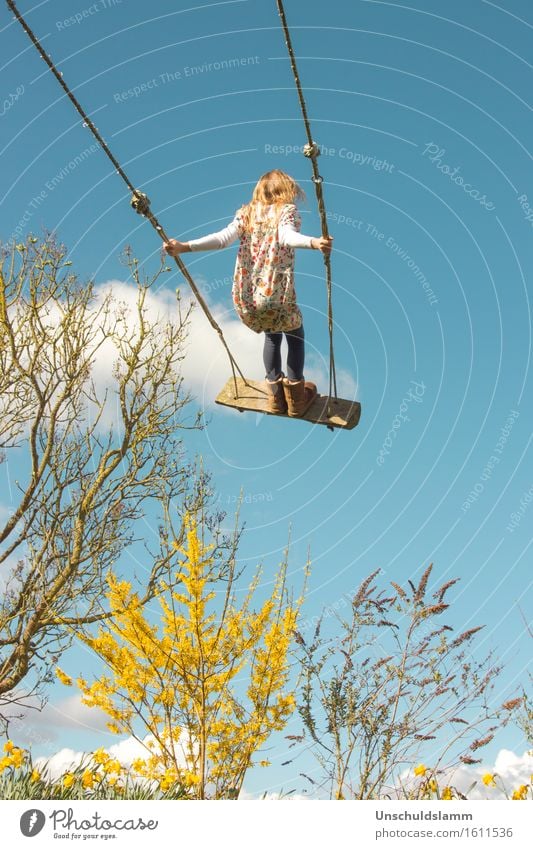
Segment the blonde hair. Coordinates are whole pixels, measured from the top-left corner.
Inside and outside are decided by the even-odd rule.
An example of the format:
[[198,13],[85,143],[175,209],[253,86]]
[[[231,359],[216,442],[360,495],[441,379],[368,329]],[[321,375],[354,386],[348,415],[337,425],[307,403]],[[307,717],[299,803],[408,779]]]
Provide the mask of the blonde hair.
[[256,220],[258,205],[275,206],[275,221],[279,220],[282,206],[296,201],[305,199],[305,195],[302,189],[291,176],[280,170],[275,169],[262,175],[254,188],[251,201],[241,208],[241,212],[246,230],[252,232]]

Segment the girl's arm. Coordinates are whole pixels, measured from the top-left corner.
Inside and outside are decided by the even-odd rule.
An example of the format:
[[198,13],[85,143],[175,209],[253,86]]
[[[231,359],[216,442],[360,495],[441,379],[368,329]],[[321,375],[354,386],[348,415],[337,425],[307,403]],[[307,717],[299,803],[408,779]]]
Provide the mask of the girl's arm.
[[169,255],[174,256],[183,253],[194,251],[219,250],[229,246],[237,240],[240,236],[240,226],[237,216],[233,221],[224,229],[197,239],[191,240],[187,242],[183,242],[173,239],[164,244],[164,249]]
[[279,225],[278,230],[280,245],[296,248],[312,249],[313,238],[309,236],[300,233],[292,223],[286,222]]
[[310,237],[299,232],[300,222],[300,218],[295,207],[287,214],[283,215],[278,228],[279,240],[280,244],[294,248],[303,248],[319,250],[326,254],[330,254],[332,247],[332,236],[327,239],[323,237]]

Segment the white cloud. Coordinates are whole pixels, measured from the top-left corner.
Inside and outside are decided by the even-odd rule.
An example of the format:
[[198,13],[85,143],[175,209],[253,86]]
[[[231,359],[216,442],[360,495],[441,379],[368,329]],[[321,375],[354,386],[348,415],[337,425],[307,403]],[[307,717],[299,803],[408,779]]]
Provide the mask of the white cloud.
[[[217,394],[231,376],[231,365],[219,337],[186,285],[180,286],[180,302],[182,316],[192,306],[185,349],[185,356],[181,366],[186,388],[190,391],[200,408],[212,408]],[[212,300],[209,287],[199,278],[197,283],[235,359],[245,376],[254,380],[261,380],[264,376],[262,356],[263,334],[256,334],[245,327],[237,317],[232,306],[226,308]],[[117,400],[113,391],[115,384],[113,370],[118,357],[117,347],[110,338],[102,342],[100,334],[95,335],[94,346],[100,345],[95,352],[91,376],[99,398],[103,398],[105,391],[109,391],[108,401],[99,425],[105,430],[118,421]],[[137,289],[135,285],[118,280],[112,280],[95,285],[95,310],[101,308],[107,296],[112,293],[115,299],[115,315],[127,314],[127,329],[134,334],[138,327],[137,300]],[[158,291],[149,289],[146,294],[145,305],[147,319],[153,323],[159,321],[163,323],[178,321],[178,302],[175,290],[165,288]],[[315,382],[323,395],[328,391],[327,359],[308,349],[307,355],[306,378]],[[337,380],[339,395],[348,399],[355,398],[357,388],[350,374],[342,369],[338,369]],[[48,306],[47,319],[52,326],[60,323],[61,317],[59,310]],[[94,405],[88,404],[87,415],[90,420],[95,414]]]
[[106,723],[109,718],[97,708],[89,707],[82,702],[80,695],[73,695],[61,701],[56,705],[48,703],[41,713],[43,723],[50,727],[68,728],[80,730],[84,729],[94,731],[101,731],[106,729]]
[[[198,306],[193,312],[187,356],[184,362],[184,376],[203,407],[212,405],[217,394],[231,376],[231,370],[227,356],[217,334],[212,328],[201,310]],[[214,316],[221,328],[232,353],[245,376],[253,380],[261,380],[265,377],[262,354],[264,336],[250,331],[236,316],[232,309],[228,310],[209,304]],[[320,394],[327,394],[329,380],[326,361],[314,353],[306,352],[305,378],[316,383]],[[339,396],[348,399],[355,399],[357,388],[351,374],[340,368],[337,372],[337,387]]]
[[[75,769],[81,765],[88,766],[91,762],[91,751],[77,751],[66,747],[54,753],[50,758],[45,756],[34,759],[34,765],[51,779],[56,780],[64,773]],[[129,769],[136,758],[146,759],[152,753],[157,753],[158,745],[153,735],[146,735],[142,740],[129,736],[110,746],[99,746],[94,748],[102,748],[113,758],[117,759],[124,768]],[[185,767],[185,758],[179,756],[179,752],[176,753],[178,763]]]
[[[10,728],[19,745],[26,747],[35,745],[49,749],[65,730],[83,731],[109,734],[106,725],[108,718],[103,712],[96,708],[91,708],[83,704],[79,695],[72,695],[54,704],[48,703],[40,709],[36,700],[34,708],[27,710],[10,720]],[[26,705],[29,700],[25,699]]]
[[122,764],[127,767],[131,766],[134,759],[147,757],[150,752],[150,748],[148,744],[153,744],[153,751],[157,749],[155,738],[151,735],[147,735],[142,741],[130,736],[111,746],[106,749],[112,757],[116,758]]
[[[185,385],[202,408],[211,407],[218,393],[231,375],[229,360],[217,334],[192,296],[182,290],[180,302],[181,314],[185,315],[191,303],[193,307],[190,317],[182,369]],[[231,351],[243,372],[252,379],[262,379],[261,337],[251,332],[230,312],[210,303],[210,308],[226,339]],[[138,327],[138,318],[136,310],[137,291],[135,286],[116,280],[112,280],[94,287],[97,305],[101,305],[111,291],[116,299],[118,309],[125,308],[128,315],[128,328],[133,331]],[[178,303],[175,291],[165,289],[158,292],[149,290],[145,302],[147,320],[166,322],[178,321]],[[107,340],[98,350],[95,356],[92,375],[99,397],[103,396],[104,390],[114,387],[113,368],[117,358],[117,351],[112,341]],[[110,395],[102,426],[107,427],[116,420],[115,399]]]
[[[462,767],[447,776],[448,782],[471,799],[505,799],[505,790],[509,796],[521,785],[530,783],[533,770],[533,759],[530,753],[526,752],[519,756],[509,750],[503,749],[498,752],[493,765],[480,765],[474,768],[470,767]],[[482,777],[485,773],[495,774],[497,787],[488,787],[483,784]],[[474,781],[478,783],[469,793],[469,789]]]
[[[83,751],[76,751],[70,748],[63,748],[55,753],[50,757],[38,757],[34,762],[37,768],[46,773],[53,781],[64,773],[77,768],[82,764],[85,766],[89,764],[91,752]],[[124,767],[129,768],[135,758],[146,758],[151,750],[146,745],[151,742],[155,742],[153,736],[147,735],[142,742],[130,736],[109,747],[101,747],[110,755],[118,760]]]
[[63,748],[51,757],[39,757],[34,760],[34,766],[48,779],[55,781],[64,773],[75,769],[83,763],[87,764],[87,755],[82,752],[77,752],[72,749],[67,748]]
[[[231,369],[227,355],[217,333],[213,328],[192,295],[181,288],[181,308],[183,315],[193,303],[186,346],[186,355],[182,365],[184,381],[202,408],[211,407],[217,395],[231,375]],[[264,376],[262,357],[263,335],[254,333],[244,326],[232,310],[211,302],[204,288],[203,295],[215,319],[219,325],[234,357],[246,377],[260,381]],[[158,320],[169,321],[177,320],[178,312],[176,292],[165,289],[158,292],[149,291],[146,300],[147,317],[152,321]],[[102,302],[108,292],[112,291],[118,302],[125,305],[130,315],[132,329],[138,324],[135,309],[137,292],[135,287],[120,281],[112,280],[97,286],[95,292],[98,302]],[[112,366],[117,354],[111,342],[99,350],[94,369],[94,377],[99,389],[112,385]],[[313,353],[307,355],[306,378],[315,382],[323,394],[327,392],[328,380],[326,362]],[[351,375],[343,369],[338,369],[337,382],[339,395],[348,399],[355,398],[357,387]]]

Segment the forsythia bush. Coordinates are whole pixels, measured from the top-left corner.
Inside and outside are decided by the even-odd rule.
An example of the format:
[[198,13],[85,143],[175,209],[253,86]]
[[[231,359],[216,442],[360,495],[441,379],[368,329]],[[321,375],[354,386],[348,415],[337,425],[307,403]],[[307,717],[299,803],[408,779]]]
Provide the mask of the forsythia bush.
[[[209,546],[202,540],[195,517],[186,517],[186,543],[179,550],[182,556],[181,565],[173,580],[161,584],[155,595],[161,611],[160,623],[152,624],[131,585],[110,575],[108,598],[113,617],[93,636],[85,635],[84,640],[104,661],[110,671],[91,683],[81,677],[76,680],[86,705],[98,707],[109,716],[108,728],[115,733],[127,733],[142,741],[148,732],[154,739],[154,747],[134,763],[139,776],[156,781],[162,789],[178,786],[186,789],[188,798],[236,798],[253,757],[274,731],[282,730],[295,707],[295,696],[288,686],[290,649],[302,599],[294,602],[289,598],[285,583],[287,563],[281,565],[269,596],[254,610],[251,605],[259,587],[259,570],[240,604],[236,601],[234,564],[222,583]],[[60,669],[57,676],[68,685],[72,681]]]

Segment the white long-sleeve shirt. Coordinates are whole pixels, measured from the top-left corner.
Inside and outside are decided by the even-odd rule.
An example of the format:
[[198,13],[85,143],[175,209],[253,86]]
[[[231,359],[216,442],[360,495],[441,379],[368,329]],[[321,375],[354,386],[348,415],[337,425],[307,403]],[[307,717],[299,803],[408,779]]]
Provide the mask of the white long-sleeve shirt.
[[[227,247],[239,239],[241,234],[240,233],[237,215],[230,224],[220,231],[189,241],[191,251],[219,250]],[[300,233],[292,224],[285,223],[278,225],[278,233],[280,245],[294,248],[299,248],[312,249],[312,237]],[[266,218],[272,207],[267,207],[265,211]]]

